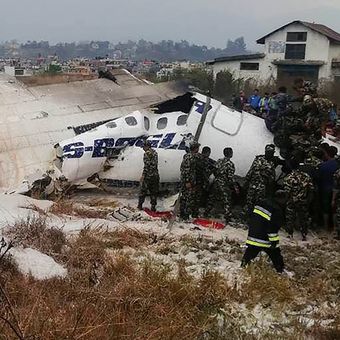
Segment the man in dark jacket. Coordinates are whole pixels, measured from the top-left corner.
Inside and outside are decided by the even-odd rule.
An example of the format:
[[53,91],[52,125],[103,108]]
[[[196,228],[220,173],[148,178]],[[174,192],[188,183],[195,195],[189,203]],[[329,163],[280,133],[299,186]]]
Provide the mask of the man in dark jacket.
[[240,92],[239,96],[235,97],[233,103],[233,108],[241,113],[244,109],[245,104],[247,104],[247,99],[245,95],[244,91],[240,91]]
[[265,251],[270,258],[277,272],[282,273],[284,270],[284,263],[279,246],[279,237],[278,232],[283,223],[283,215],[281,205],[284,204],[285,198],[285,192],[280,190],[276,192],[273,201],[265,200],[255,206],[249,220],[249,229],[247,241],[246,240],[247,248],[243,257],[241,266],[244,267],[248,265],[252,260],[256,258],[261,251]]

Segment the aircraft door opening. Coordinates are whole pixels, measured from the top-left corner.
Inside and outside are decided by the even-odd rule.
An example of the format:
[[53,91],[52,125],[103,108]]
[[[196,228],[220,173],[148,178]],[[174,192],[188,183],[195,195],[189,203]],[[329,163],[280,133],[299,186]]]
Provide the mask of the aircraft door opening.
[[229,135],[233,136],[237,135],[240,130],[243,120],[243,113],[233,110],[229,109],[225,107],[221,107],[216,111],[212,120],[212,126],[216,129],[220,131]]

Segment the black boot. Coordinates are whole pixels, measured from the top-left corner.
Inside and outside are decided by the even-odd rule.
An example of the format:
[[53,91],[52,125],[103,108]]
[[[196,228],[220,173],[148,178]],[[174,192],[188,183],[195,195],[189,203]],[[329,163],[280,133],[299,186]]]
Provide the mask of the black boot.
[[157,201],[157,196],[152,195],[150,198],[151,207],[151,211],[155,212],[156,211]]
[[136,207],[140,210],[143,210],[143,205],[145,198],[143,197],[139,197],[138,207]]

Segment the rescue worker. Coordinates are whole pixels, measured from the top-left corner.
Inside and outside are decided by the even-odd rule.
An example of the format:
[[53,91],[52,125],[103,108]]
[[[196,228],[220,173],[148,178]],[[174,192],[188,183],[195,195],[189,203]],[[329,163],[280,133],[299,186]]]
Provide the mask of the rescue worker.
[[305,81],[304,79],[300,78],[294,80],[294,88],[298,93],[298,94],[302,96],[309,95],[313,97],[317,97],[317,87],[313,82],[309,81]]
[[240,91],[239,96],[234,98],[233,103],[233,108],[238,111],[241,112],[244,110],[245,106],[247,103],[247,99],[245,95],[244,91]]
[[259,112],[261,97],[259,94],[259,90],[257,89],[255,89],[252,95],[249,97],[248,102],[250,106],[255,112]]
[[322,211],[320,199],[319,185],[320,183],[320,167],[322,163],[323,153],[318,147],[315,146],[308,149],[305,161],[304,166],[300,166],[301,170],[306,173],[310,176],[313,182],[314,188],[313,194],[313,198],[309,208],[310,216],[311,216],[313,229],[317,229],[321,225],[323,224],[323,217],[321,213]]
[[332,205],[333,209],[336,209],[336,219],[335,217],[336,233],[337,233],[335,237],[338,240],[340,240],[340,168],[334,175],[334,187],[333,192]]
[[138,209],[142,210],[145,199],[148,194],[150,195],[151,207],[151,211],[156,211],[157,202],[157,198],[159,190],[159,183],[160,179],[158,169],[158,154],[153,148],[152,150],[150,141],[145,140],[143,145],[144,155],[143,159],[144,165],[142,176],[140,182],[140,189],[139,196]]
[[279,246],[279,230],[283,223],[282,205],[284,205],[285,198],[285,194],[282,190],[275,192],[274,200],[269,200],[267,199],[259,203],[254,207],[250,216],[248,236],[246,243],[247,247],[242,260],[241,265],[243,267],[247,266],[252,260],[256,258],[261,251],[266,252],[273,264],[277,272],[282,273],[284,270],[284,263]]
[[197,196],[199,207],[203,207],[206,208],[206,206],[210,190],[210,178],[214,170],[215,162],[210,157],[211,151],[210,147],[206,146],[202,148],[202,152],[197,154],[198,159],[197,160]]
[[259,106],[259,110],[263,118],[267,118],[269,114],[270,110],[270,103],[272,99],[269,94],[270,93],[266,92],[263,98],[260,99]]
[[208,217],[210,216],[211,212],[216,206],[217,202],[222,202],[223,205],[225,222],[228,223],[231,219],[231,188],[234,183],[235,166],[231,159],[233,156],[233,148],[225,148],[223,152],[224,154],[224,158],[218,160],[216,163],[214,175],[215,175],[215,179],[208,199],[208,203],[205,215]]
[[257,156],[253,162],[251,167],[246,176],[245,184],[245,188],[247,191],[246,206],[245,210],[246,214],[251,212],[255,204],[260,201],[264,199],[273,192],[274,188],[275,176],[275,170],[276,166],[275,161],[275,146],[272,144],[270,144],[265,147],[265,155],[261,155]]
[[312,196],[314,187],[311,177],[307,173],[303,172],[299,166],[299,161],[295,159],[291,161],[291,166],[293,170],[284,180],[283,184],[285,192],[287,193],[286,216],[287,230],[290,237],[293,237],[294,227],[299,227],[302,235],[302,240],[305,242],[310,222],[309,213],[309,206],[312,200]]
[[182,161],[180,169],[181,175],[181,181],[180,204],[180,215],[182,219],[187,220],[190,216],[194,217],[198,217],[198,208],[196,192],[197,188],[197,163],[198,159],[197,155],[199,151],[200,144],[196,142],[191,142],[190,149],[189,153],[185,154]]

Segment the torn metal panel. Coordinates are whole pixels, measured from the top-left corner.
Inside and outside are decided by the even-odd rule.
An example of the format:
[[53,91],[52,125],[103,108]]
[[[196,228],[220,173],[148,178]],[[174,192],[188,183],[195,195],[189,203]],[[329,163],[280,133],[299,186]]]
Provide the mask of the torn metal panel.
[[4,74],[0,74],[0,187],[5,189],[17,186],[28,176],[38,169],[45,171],[53,167],[54,145],[63,140],[76,136],[75,130],[67,128],[71,126],[78,127],[105,122],[122,116],[137,109],[141,109],[183,93],[172,84],[165,86],[149,85],[132,76],[129,72],[122,70],[115,70],[116,83],[107,79],[100,79],[35,86],[27,86],[16,79]]

